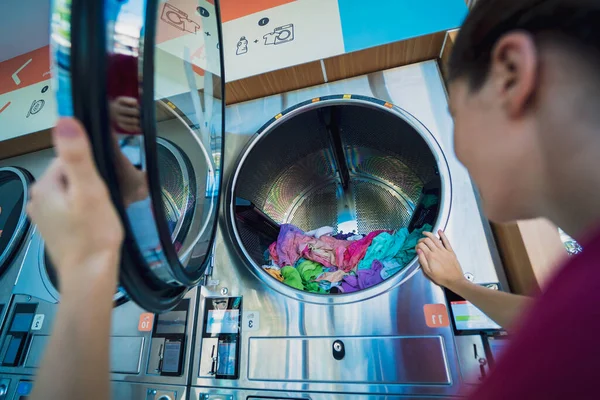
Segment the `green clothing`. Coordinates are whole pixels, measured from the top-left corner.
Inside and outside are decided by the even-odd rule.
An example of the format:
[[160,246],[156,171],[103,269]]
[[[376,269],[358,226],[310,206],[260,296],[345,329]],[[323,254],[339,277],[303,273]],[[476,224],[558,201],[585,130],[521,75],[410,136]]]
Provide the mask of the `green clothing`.
[[294,267],[290,266],[284,266],[280,271],[284,279],[283,283],[289,286],[300,290],[304,290],[304,287],[302,283],[302,280],[298,271]]
[[324,272],[323,266],[321,264],[311,261],[301,259],[296,265],[296,267],[287,266],[281,269],[281,272],[284,279],[283,283],[300,290],[307,291],[307,292],[325,294],[330,292],[321,288],[319,283],[314,280]]
[[435,205],[437,205],[439,200],[437,196],[435,195],[429,194],[431,195],[425,195],[422,201],[422,204],[424,208],[429,208]]

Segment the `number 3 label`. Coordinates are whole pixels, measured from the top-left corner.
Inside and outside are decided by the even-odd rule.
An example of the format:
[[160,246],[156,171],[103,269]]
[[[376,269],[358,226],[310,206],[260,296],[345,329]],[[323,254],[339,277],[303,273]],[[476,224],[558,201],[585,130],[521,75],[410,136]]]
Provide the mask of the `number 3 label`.
[[36,330],[40,330],[42,329],[45,316],[44,314],[36,314],[33,319],[31,329],[32,331]]
[[431,328],[448,327],[450,322],[449,319],[447,309],[444,304],[426,304],[424,307],[424,312],[426,325]]
[[260,327],[260,313],[256,311],[243,311],[243,323],[242,330],[253,332],[251,331],[258,331]]

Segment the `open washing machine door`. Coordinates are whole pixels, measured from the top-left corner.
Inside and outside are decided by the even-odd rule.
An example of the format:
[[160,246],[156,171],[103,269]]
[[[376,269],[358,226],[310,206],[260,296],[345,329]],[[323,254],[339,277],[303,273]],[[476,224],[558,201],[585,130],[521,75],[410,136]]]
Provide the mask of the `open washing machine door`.
[[[105,0],[94,2],[83,0],[56,0],[52,14],[52,56],[59,115],[77,117],[85,126],[91,141],[98,170],[106,182],[125,229],[119,290],[142,307],[152,312],[161,312],[174,308],[190,288],[200,283],[210,262],[217,221],[221,184],[224,120],[224,83],[222,41],[218,1],[196,0],[165,1],[161,0]],[[177,125],[173,132],[157,129],[157,122],[168,120]]]

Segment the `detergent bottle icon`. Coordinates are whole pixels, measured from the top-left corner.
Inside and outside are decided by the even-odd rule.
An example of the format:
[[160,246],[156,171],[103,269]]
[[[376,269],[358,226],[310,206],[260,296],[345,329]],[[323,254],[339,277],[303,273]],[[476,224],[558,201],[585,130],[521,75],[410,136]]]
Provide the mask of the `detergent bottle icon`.
[[244,37],[246,36],[242,36],[238,42],[237,45],[236,55],[240,55],[244,54],[248,52],[248,40]]

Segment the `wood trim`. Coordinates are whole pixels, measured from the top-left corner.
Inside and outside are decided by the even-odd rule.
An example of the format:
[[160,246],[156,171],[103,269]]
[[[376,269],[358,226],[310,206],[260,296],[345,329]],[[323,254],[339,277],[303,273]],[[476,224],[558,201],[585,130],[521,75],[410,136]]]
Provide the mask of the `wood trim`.
[[228,105],[281,93],[287,92],[324,83],[325,81],[320,62],[316,61],[279,70],[242,79],[237,81],[229,82],[226,85],[226,101]]
[[545,285],[566,258],[567,254],[561,240],[557,227],[549,221],[544,219],[521,221],[508,224],[493,224],[493,229],[510,286],[514,293],[526,295],[533,295],[543,289]]
[[0,160],[25,154],[52,147],[51,129],[47,129],[0,142]]
[[324,60],[327,76],[329,81],[335,81],[401,66],[438,58],[447,32],[443,31],[398,42],[388,44],[360,51],[341,55]]

